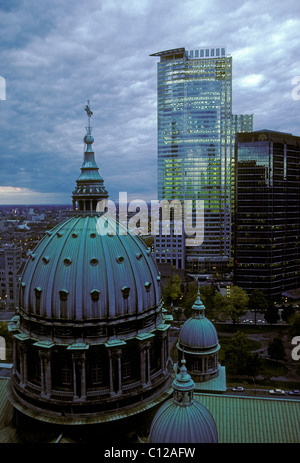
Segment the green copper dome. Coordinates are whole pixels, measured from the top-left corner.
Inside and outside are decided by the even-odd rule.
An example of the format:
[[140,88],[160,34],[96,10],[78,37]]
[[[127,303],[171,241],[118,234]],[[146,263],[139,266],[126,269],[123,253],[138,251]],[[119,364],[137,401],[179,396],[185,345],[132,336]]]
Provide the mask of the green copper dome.
[[173,383],[174,392],[174,396],[162,405],[156,414],[152,423],[149,436],[150,443],[179,443],[214,443],[218,442],[218,435],[215,422],[209,411],[201,404],[193,399],[194,382],[187,372],[184,359],[179,373]]
[[158,306],[160,301],[160,291],[157,267],[148,249],[141,239],[132,235],[128,231],[123,235],[115,232],[116,224],[112,218],[108,220],[107,234],[103,235],[99,233],[98,221],[101,217],[88,215],[73,217],[52,229],[41,241],[29,258],[21,278],[21,298],[20,305],[24,311],[37,317],[78,321],[91,319],[106,320],[117,319],[121,316],[137,316],[153,307]]
[[182,348],[202,349],[206,349],[218,346],[218,337],[217,332],[213,324],[210,320],[205,317],[205,308],[200,298],[200,293],[198,292],[197,298],[193,307],[193,315],[185,322],[180,331],[179,338],[179,342]]
[[[83,164],[76,188],[73,192],[73,216],[49,231],[30,255],[21,276],[19,310],[22,316],[23,329],[29,333],[35,332],[47,339],[53,336],[53,332],[68,333],[68,327],[72,327],[73,341],[75,336],[74,327],[79,330],[80,323],[89,324],[94,327],[98,326],[98,337],[94,334],[94,340],[98,339],[105,342],[116,337],[126,338],[154,328],[161,322],[161,292],[159,271],[150,251],[140,237],[132,234],[123,226],[105,212],[101,214],[97,209],[100,201],[107,203],[108,194],[94,158],[92,147],[94,141],[89,124],[84,140],[85,146]],[[55,330],[55,323],[67,329]],[[89,339],[88,333],[84,330],[84,338]],[[59,340],[60,336],[55,335],[55,339]],[[92,115],[88,105],[86,109]]]

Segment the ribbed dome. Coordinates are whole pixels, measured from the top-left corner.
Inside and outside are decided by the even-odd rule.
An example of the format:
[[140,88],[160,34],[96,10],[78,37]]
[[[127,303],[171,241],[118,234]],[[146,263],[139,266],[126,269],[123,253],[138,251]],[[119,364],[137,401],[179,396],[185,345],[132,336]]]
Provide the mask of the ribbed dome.
[[200,294],[198,293],[197,299],[193,307],[193,313],[192,317],[187,320],[182,327],[180,331],[179,338],[179,343],[184,347],[189,347],[195,349],[206,349],[218,345],[218,337],[217,332],[213,324],[210,320],[205,317],[204,312],[205,308],[200,298]]
[[159,272],[149,250],[140,238],[132,235],[123,228],[123,234],[116,232],[118,225],[113,219],[109,219],[106,235],[99,233],[99,218],[96,214],[85,216],[75,216],[56,226],[44,237],[31,255],[25,267],[21,278],[20,307],[29,314],[50,319],[62,319],[76,321],[95,319],[116,319],[121,316],[138,315],[152,307],[158,307],[160,300]]
[[215,443],[219,440],[215,422],[209,411],[201,404],[193,399],[194,382],[191,377],[187,372],[185,365],[185,360],[183,360],[180,370],[173,383],[174,393],[174,397],[163,404],[156,414],[152,423],[148,440],[152,443]]
[[216,425],[212,416],[208,410],[203,405],[196,401],[190,405],[180,407],[170,398],[160,409],[153,421],[149,439],[151,443],[216,443],[218,439]]
[[202,349],[212,347],[218,344],[218,338],[216,330],[213,324],[206,318],[189,318],[184,324],[181,329],[179,336],[179,342],[183,345],[189,347]]

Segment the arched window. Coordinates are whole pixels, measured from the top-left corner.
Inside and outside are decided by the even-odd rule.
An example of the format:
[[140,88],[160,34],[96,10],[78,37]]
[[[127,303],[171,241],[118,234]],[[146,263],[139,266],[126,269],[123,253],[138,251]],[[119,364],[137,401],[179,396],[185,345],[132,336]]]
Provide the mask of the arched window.
[[60,316],[63,318],[67,318],[68,316],[68,306],[67,308],[68,294],[69,294],[67,290],[61,290],[60,292],[59,290],[60,300]]
[[40,315],[40,305],[42,290],[40,287],[36,287],[35,289],[34,287],[35,297],[35,313],[38,315]]

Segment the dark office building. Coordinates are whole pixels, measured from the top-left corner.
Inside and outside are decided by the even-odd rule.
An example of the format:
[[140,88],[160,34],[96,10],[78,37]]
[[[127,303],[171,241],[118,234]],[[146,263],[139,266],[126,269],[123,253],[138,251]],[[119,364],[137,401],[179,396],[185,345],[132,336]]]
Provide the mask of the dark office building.
[[250,294],[254,288],[261,289],[266,296],[280,296],[283,292],[300,287],[300,220],[299,216],[300,208],[300,138],[287,133],[283,133],[265,130],[248,133],[239,133],[236,138],[235,149],[236,183],[234,225],[234,276],[235,284],[242,287]]

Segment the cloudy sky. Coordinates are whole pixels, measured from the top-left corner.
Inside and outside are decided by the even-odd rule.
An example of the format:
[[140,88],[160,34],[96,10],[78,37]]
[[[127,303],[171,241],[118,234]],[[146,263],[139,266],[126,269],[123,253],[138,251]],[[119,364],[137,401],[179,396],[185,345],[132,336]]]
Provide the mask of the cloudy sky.
[[254,130],[266,128],[300,135],[299,119],[300,109],[300,4],[299,0],[262,0],[256,1],[216,0],[72,0],[0,0],[0,204],[71,204],[70,196],[82,164],[86,116],[84,109],[87,99],[91,101],[94,146],[97,162],[112,200],[118,200],[119,191],[128,192],[128,199],[156,199],[157,184],[156,99],[156,69],[158,58],[148,57],[151,53],[172,48],[184,47],[189,50],[205,46],[225,46],[233,59],[233,113],[254,113]]

